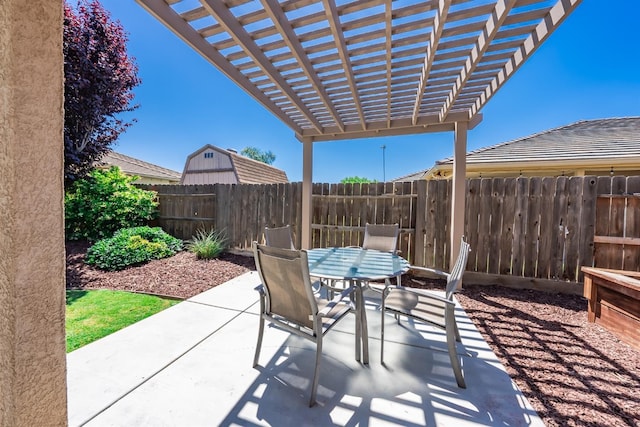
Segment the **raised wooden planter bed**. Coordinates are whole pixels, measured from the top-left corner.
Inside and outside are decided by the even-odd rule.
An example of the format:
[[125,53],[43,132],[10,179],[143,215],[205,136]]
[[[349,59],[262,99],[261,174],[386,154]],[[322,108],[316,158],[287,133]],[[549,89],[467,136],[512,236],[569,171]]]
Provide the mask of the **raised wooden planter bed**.
[[640,350],[640,272],[585,267],[581,267],[584,274],[584,295],[588,300],[588,320],[599,324],[612,332],[622,340]]

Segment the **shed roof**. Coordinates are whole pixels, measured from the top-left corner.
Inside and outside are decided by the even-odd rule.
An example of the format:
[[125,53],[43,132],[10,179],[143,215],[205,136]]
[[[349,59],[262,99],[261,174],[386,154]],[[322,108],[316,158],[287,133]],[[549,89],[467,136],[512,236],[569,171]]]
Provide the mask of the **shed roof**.
[[[233,150],[228,150],[209,144],[207,144],[188,156],[187,160],[185,164],[189,165],[189,160],[207,150],[214,150],[225,154],[230,157],[239,184],[261,184],[284,183],[289,182],[285,171],[268,164],[247,157],[239,154]],[[185,168],[185,174],[190,172]]]
[[579,4],[580,0],[216,0],[136,0],[146,9],[293,130],[301,141],[318,141],[453,130],[456,122],[469,122],[470,129],[481,120],[480,110],[489,100]]
[[282,170],[268,164],[248,158],[234,152],[229,151],[238,179],[240,183],[253,183],[257,184],[266,183],[287,183],[288,179],[286,173]]
[[125,173],[132,175],[137,175],[143,177],[154,178],[172,181],[180,182],[181,173],[147,162],[135,158],[113,151],[112,151],[102,156],[101,163],[111,166],[117,166]]

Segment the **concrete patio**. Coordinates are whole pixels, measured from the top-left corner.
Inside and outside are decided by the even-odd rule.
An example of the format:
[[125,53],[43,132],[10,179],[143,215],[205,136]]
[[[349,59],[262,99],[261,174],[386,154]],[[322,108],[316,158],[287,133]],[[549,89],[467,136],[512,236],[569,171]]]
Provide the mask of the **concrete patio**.
[[399,326],[389,315],[386,325],[385,367],[379,361],[379,336],[380,316],[374,294],[368,296],[370,365],[362,365],[354,360],[354,317],[350,315],[325,339],[316,407],[308,408],[308,387],[314,361],[313,344],[273,327],[266,329],[259,368],[251,367],[258,327],[258,295],[254,288],[259,282],[257,272],[250,272],[93,343],[68,354],[68,392],[69,426],[201,426],[234,425],[320,426],[324,425],[483,426],[525,426],[544,425],[461,308],[456,311],[463,343],[458,349],[462,354],[467,389],[456,387],[442,332],[403,320]]

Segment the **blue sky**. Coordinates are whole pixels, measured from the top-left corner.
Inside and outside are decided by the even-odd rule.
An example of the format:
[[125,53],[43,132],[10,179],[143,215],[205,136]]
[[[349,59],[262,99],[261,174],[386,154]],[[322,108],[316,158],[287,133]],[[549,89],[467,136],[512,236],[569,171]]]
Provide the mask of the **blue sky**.
[[[302,180],[302,147],[292,131],[132,0],[101,0],[104,6],[124,27],[129,36],[128,49],[138,65],[142,84],[134,90],[139,108],[131,115],[139,120],[122,135],[114,147],[116,151],[181,172],[187,156],[205,144],[240,150],[248,145],[271,151],[276,155],[275,166],[286,171],[290,181]],[[498,92],[483,109],[484,121],[467,135],[469,151],[585,119],[640,116],[640,0],[584,0],[579,7]],[[313,182],[338,182],[346,176],[360,176],[383,181],[382,145],[386,145],[384,177],[388,180],[431,167],[437,161],[453,154],[453,136],[450,132],[408,136],[314,143]]]

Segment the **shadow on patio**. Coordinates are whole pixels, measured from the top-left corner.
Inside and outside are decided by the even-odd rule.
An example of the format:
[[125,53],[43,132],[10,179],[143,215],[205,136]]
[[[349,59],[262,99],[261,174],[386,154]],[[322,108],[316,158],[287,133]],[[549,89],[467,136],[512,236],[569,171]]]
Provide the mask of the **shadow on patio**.
[[379,364],[379,337],[380,315],[374,297],[368,302],[371,362],[367,367],[354,360],[354,318],[350,316],[325,339],[318,392],[318,404],[312,408],[307,407],[308,387],[314,362],[313,344],[274,327],[266,329],[259,368],[251,367],[257,332],[258,295],[253,289],[259,281],[258,274],[251,272],[210,290],[68,355],[69,425],[280,425],[456,425],[542,425],[541,421],[509,377],[462,309],[456,310],[464,347],[460,347],[468,389],[457,388],[442,333],[421,324],[397,323],[389,315],[386,322],[389,339],[385,352],[386,367]]

